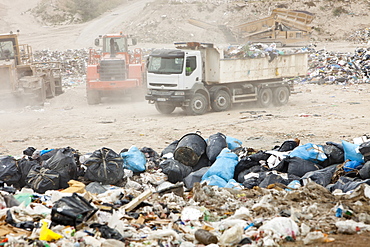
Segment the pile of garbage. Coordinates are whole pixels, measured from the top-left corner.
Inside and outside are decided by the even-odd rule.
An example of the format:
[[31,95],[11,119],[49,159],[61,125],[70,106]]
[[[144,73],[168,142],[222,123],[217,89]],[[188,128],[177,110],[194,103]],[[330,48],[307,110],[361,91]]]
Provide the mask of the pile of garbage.
[[369,44],[370,36],[370,28],[366,28],[358,30],[351,34],[346,38],[346,40],[357,44]]
[[370,83],[370,48],[359,48],[355,49],[354,53],[345,53],[330,51],[325,50],[327,49],[316,50],[314,45],[312,45],[305,47],[286,49],[277,49],[275,42],[269,45],[265,44],[254,44],[249,43],[240,46],[230,45],[224,51],[224,57],[233,59],[250,58],[257,58],[266,57],[271,61],[280,55],[300,53],[309,53],[308,75],[304,78],[295,78],[294,80],[298,83],[338,84],[351,84]]
[[224,57],[233,59],[252,58],[256,58],[267,57],[271,61],[279,55],[292,54],[297,53],[308,52],[310,48],[306,47],[286,49],[277,49],[277,45],[274,43],[268,44],[260,43],[254,44],[249,42],[244,45],[231,45],[224,49]]
[[205,139],[198,133],[188,133],[166,147],[160,154],[148,147],[139,148],[135,146],[123,149],[118,153],[106,146],[85,155],[70,147],[38,150],[32,146],[25,149],[21,157],[5,156],[0,158],[0,217],[4,218],[0,230],[0,237],[5,246],[197,246],[201,244],[209,246],[278,246],[288,241],[300,244],[321,243],[335,241],[335,234],[359,234],[370,229],[370,210],[367,204],[370,197],[370,140],[367,135],[356,138],[351,142],[343,140],[339,143],[328,142],[324,145],[310,143],[302,144],[298,139],[287,140],[267,151],[244,147],[242,141],[218,132]]
[[33,53],[35,63],[36,62],[60,62],[61,66],[62,83],[64,87],[70,86],[76,84],[80,84],[85,82],[87,63],[88,59],[89,51],[88,49],[69,49],[64,51],[38,50]]
[[370,83],[370,49],[361,48],[357,48],[354,53],[342,53],[325,51],[325,49],[317,51],[311,49],[309,57],[309,69],[307,78],[302,81],[323,84],[349,84]]

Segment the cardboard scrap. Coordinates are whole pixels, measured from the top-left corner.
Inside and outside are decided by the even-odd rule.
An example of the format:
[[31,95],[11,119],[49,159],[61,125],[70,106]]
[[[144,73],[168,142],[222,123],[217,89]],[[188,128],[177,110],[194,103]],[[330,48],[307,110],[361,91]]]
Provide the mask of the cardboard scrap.
[[122,207],[126,212],[128,212],[132,210],[142,202],[147,199],[147,198],[153,194],[153,191],[151,190],[146,190],[137,197],[131,201],[127,204]]
[[74,180],[70,180],[68,183],[70,187],[67,188],[61,191],[63,193],[85,193],[85,184],[84,184],[81,182]]

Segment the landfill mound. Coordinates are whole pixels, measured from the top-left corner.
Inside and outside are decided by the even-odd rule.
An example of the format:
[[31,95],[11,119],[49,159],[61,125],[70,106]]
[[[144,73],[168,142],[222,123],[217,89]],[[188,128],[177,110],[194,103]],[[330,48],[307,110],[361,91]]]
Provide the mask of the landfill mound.
[[267,151],[244,147],[242,141],[218,132],[205,138],[197,133],[189,133],[174,141],[159,153],[148,147],[139,148],[133,145],[118,152],[106,147],[87,153],[81,153],[71,147],[38,150],[33,147],[25,148],[22,157],[4,156],[0,158],[1,202],[1,216],[5,221],[0,232],[2,242],[11,246],[30,245],[69,246],[196,246],[200,245],[217,246],[275,246],[330,243],[343,234],[360,236],[370,230],[370,209],[367,202],[370,198],[370,140],[368,136],[360,136],[349,142],[344,140],[338,143],[328,141],[325,145],[310,143],[301,144],[299,139],[289,139]]
[[[242,45],[229,45],[224,48],[224,54],[225,58],[239,58],[251,59],[261,57],[268,57],[271,61],[277,56],[295,53],[309,53],[309,68],[306,76],[292,79],[296,83],[335,84],[339,84],[343,85],[354,84],[368,83],[370,79],[370,51],[366,48],[357,48],[350,52],[340,52],[330,51],[326,49],[316,49],[313,45],[294,48],[278,48],[274,43],[270,45],[258,43],[256,44],[247,43]],[[34,56],[36,62],[47,62],[60,61],[61,65],[63,84],[65,88],[76,83],[84,83],[86,79],[85,77],[89,52],[88,49],[69,49],[64,51],[52,50],[36,50]],[[153,48],[149,49],[143,49],[144,57],[152,52]]]

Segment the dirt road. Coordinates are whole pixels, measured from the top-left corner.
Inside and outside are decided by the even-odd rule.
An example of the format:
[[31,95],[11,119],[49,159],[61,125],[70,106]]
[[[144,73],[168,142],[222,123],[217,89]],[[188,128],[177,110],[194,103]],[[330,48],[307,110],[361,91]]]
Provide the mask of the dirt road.
[[38,149],[70,146],[83,152],[91,152],[102,147],[109,147],[118,152],[124,148],[128,148],[132,145],[139,147],[150,147],[159,152],[173,141],[190,132],[200,131],[205,138],[212,134],[219,132],[237,138],[243,142],[243,146],[252,148],[268,150],[288,139],[299,138],[302,143],[312,142],[318,144],[323,144],[327,141],[339,142],[343,140],[349,140],[369,132],[370,115],[366,110],[369,105],[369,95],[370,85],[366,84],[345,86],[337,85],[318,85],[308,84],[296,85],[295,92],[287,105],[281,107],[259,108],[252,104],[238,106],[227,112],[212,112],[199,116],[187,116],[180,108],[170,115],[162,115],[156,111],[155,107],[144,101],[130,103],[129,98],[121,100],[105,99],[101,105],[91,106],[86,103],[85,85],[81,84],[72,88],[67,89],[65,93],[47,102],[43,108],[1,109],[0,114],[0,154],[20,155],[25,148],[32,146]]

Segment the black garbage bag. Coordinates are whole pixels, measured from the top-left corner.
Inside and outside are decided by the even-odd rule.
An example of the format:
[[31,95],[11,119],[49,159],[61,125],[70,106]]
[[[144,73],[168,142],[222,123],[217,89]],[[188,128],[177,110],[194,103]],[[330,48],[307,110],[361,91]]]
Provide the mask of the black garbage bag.
[[327,167],[332,165],[335,164],[343,163],[344,161],[344,150],[339,147],[338,145],[328,144],[327,145],[323,145],[323,149],[325,154],[327,157],[327,159],[321,163],[319,164],[323,167]]
[[121,180],[124,176],[123,161],[122,157],[115,152],[111,149],[103,147],[104,148],[94,151],[93,153],[84,163],[87,167],[85,174],[85,178],[91,181],[95,181],[100,182],[103,184],[115,184]]
[[12,214],[10,210],[7,210],[6,215],[5,222],[15,227],[25,229],[23,230],[31,231],[35,228],[35,224],[38,224],[32,221],[16,222],[14,219]]
[[291,182],[290,181],[288,178],[284,178],[280,175],[272,173],[268,173],[264,179],[263,179],[259,185],[259,187],[264,188],[271,184],[281,183],[282,184],[287,185]]
[[68,182],[73,179],[77,179],[77,166],[74,155],[73,151],[71,148],[67,147],[68,148],[62,148],[57,150],[57,151],[54,155],[44,162],[43,166],[48,169],[58,172],[60,176],[60,180],[59,184],[60,188],[67,188],[69,187]]
[[31,157],[36,150],[34,147],[28,147],[27,149],[23,150],[23,154],[28,156]]
[[44,167],[38,166],[34,166],[29,172],[27,176],[27,183],[34,191],[38,193],[43,194],[48,190],[56,190],[60,189],[60,174],[56,171],[51,170]]
[[125,240],[123,236],[115,229],[110,227],[107,225],[96,223],[94,223],[89,226],[89,227],[95,229],[97,229],[100,233],[101,231],[101,237],[105,238],[106,239],[115,239],[124,242]]
[[155,152],[152,148],[146,147],[144,147],[139,150],[143,153],[144,153],[145,157],[146,157],[147,161],[152,162],[156,165],[159,165],[160,159],[160,157],[156,151]]
[[186,188],[188,189],[192,189],[195,182],[201,182],[201,180],[204,174],[208,171],[209,167],[204,167],[196,171],[191,172],[188,176],[184,178],[183,182],[184,182]]
[[298,145],[297,141],[293,140],[287,140],[286,142],[285,140],[281,146],[277,148],[277,151],[281,152],[285,152],[290,151],[297,147],[299,144]]
[[175,150],[178,144],[179,140],[176,140],[174,141],[169,145],[167,147],[163,149],[160,155],[160,157],[162,157],[167,154],[170,153],[174,153]]
[[182,182],[185,177],[189,175],[192,171],[192,167],[186,166],[178,161],[174,159],[169,159],[162,161],[160,164],[160,169],[161,167],[163,173],[167,175],[168,179],[169,182],[173,183]]
[[245,179],[244,176],[250,173],[258,173],[267,171],[269,170],[265,167],[260,165],[255,165],[257,166],[254,166],[239,173],[238,177],[235,180],[240,183],[243,183]]
[[14,185],[19,186],[19,182],[22,176],[21,173],[18,168],[18,161],[12,157],[11,156],[7,156],[0,159],[0,180],[4,182],[8,185]]
[[304,176],[307,172],[318,170],[323,168],[321,166],[310,161],[302,159],[298,157],[288,157],[289,161],[288,174],[292,174],[300,177]]
[[210,162],[206,153],[202,154],[196,165],[192,167],[192,171],[196,171],[204,167],[208,167],[212,165],[212,163]]
[[370,161],[367,161],[359,171],[359,175],[362,179],[366,179],[370,178]]
[[38,166],[39,166],[39,162],[35,160],[21,159],[18,164],[18,167],[21,174],[21,179],[20,177],[19,183],[20,187],[29,186],[29,185],[27,182],[27,178],[28,174],[33,167]]
[[361,143],[359,147],[359,149],[360,153],[364,156],[364,160],[365,162],[370,161],[370,141],[362,143]]
[[41,163],[49,159],[53,156],[58,152],[58,149],[54,149],[48,150],[50,149],[46,149],[41,151],[43,153],[38,159]]
[[91,218],[98,210],[98,208],[96,208],[88,201],[83,197],[77,194],[78,193],[73,193],[72,196],[62,198],[55,202],[52,209],[51,215],[51,219],[53,224],[67,225],[76,227],[80,224],[85,222]]
[[332,192],[337,189],[339,189],[343,191],[345,193],[347,192],[355,189],[362,184],[365,183],[369,185],[370,185],[370,179],[363,180],[359,179],[354,179],[349,177],[343,176],[338,179],[338,181],[334,184],[330,184],[325,188],[329,189],[330,192]]
[[206,154],[211,163],[213,163],[222,150],[223,149],[227,147],[226,136],[223,134],[218,132],[218,133],[209,136],[209,137],[207,141]]
[[251,189],[256,186],[259,186],[260,184],[266,177],[269,172],[265,171],[261,171],[263,172],[257,172],[257,173],[250,176],[246,179],[244,179],[243,183],[242,183],[245,188]]
[[319,165],[307,160],[297,157],[293,156],[295,157],[287,157],[285,158],[275,167],[271,170],[275,170],[284,173],[292,174],[300,177],[304,176],[307,172],[321,169],[323,168]]
[[240,173],[245,173],[241,176],[243,176],[247,173],[243,172],[255,166],[260,166],[260,163],[257,161],[255,161],[251,160],[249,156],[246,157],[244,157],[240,160],[239,161],[235,168],[234,175],[233,179],[234,178],[237,181],[242,183],[242,181],[239,181],[239,177]]
[[249,178],[244,180],[244,182],[242,183],[245,188],[250,189],[251,189],[256,186],[260,186],[259,185],[261,181],[259,177],[251,177]]
[[309,179],[324,187],[325,187],[329,184],[330,184],[332,178],[334,174],[337,169],[337,165],[332,165],[325,168],[319,170],[307,172],[301,179],[302,182],[304,183],[305,180]]

